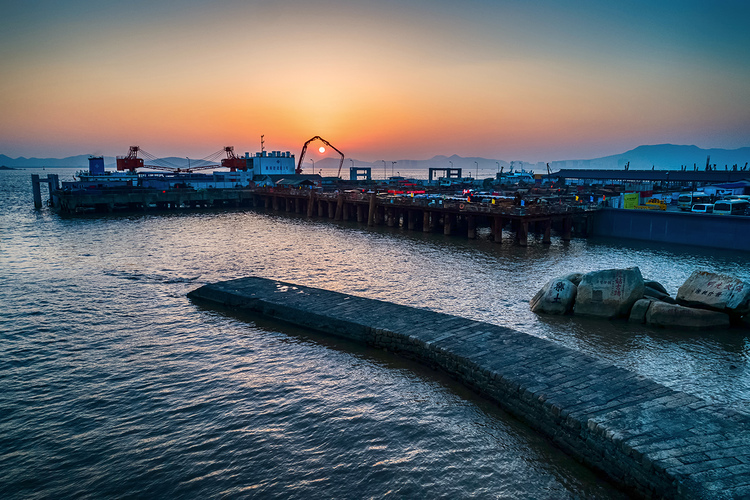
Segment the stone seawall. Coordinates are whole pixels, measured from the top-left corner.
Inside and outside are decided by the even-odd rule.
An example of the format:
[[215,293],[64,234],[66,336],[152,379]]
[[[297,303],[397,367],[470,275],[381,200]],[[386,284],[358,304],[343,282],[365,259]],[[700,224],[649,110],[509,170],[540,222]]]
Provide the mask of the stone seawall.
[[615,209],[607,208],[597,212],[593,220],[592,235],[599,236],[682,244],[733,250],[750,249],[750,217],[718,215],[684,212],[664,212],[655,210]]
[[706,402],[694,396],[674,391],[636,374],[559,345],[500,326],[371,299],[260,278],[251,277],[206,285],[188,294],[191,299],[203,300],[225,307],[242,309],[306,328],[359,341],[403,355],[447,372],[468,386],[497,402],[500,406],[552,440],[565,451],[643,497],[712,499],[750,497],[750,416]]

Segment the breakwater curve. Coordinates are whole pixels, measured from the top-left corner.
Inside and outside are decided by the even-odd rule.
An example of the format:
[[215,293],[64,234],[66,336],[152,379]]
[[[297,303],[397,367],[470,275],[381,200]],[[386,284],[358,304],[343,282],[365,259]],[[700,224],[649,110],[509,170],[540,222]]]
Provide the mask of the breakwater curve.
[[255,277],[248,277],[203,286],[187,294],[191,299],[245,311],[382,348],[446,372],[483,395],[497,402],[501,407],[547,437],[571,455],[643,497],[688,498],[745,498],[750,496],[750,416],[668,388],[639,375],[552,342],[503,327],[468,319],[346,294]]

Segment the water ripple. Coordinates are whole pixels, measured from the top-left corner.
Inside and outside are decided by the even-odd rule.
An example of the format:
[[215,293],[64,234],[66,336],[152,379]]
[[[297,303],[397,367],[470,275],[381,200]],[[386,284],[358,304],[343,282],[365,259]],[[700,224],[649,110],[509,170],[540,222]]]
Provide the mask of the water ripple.
[[621,494],[487,402],[433,372],[361,346],[249,318],[203,310],[187,300],[184,294],[204,283],[250,275],[274,278],[473,318],[515,328],[606,359],[681,390],[740,407],[750,400],[749,344],[747,336],[658,331],[635,325],[537,317],[528,311],[528,298],[554,274],[638,264],[647,277],[658,277],[672,294],[694,267],[706,267],[750,279],[750,270],[732,254],[580,240],[524,248],[385,228],[368,229],[353,223],[335,224],[291,215],[218,211],[67,218],[31,209],[29,172],[0,172],[0,245],[0,409],[0,493],[3,498],[244,497],[371,497],[622,498]]

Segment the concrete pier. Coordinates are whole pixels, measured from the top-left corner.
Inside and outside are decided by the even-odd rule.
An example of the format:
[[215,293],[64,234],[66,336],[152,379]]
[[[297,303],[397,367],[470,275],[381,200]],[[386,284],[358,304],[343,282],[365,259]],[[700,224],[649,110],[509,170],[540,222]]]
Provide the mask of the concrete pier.
[[706,402],[697,397],[670,389],[643,377],[565,347],[503,327],[391,303],[265,279],[252,277],[206,285],[188,294],[191,298],[226,307],[241,309],[303,327],[354,340],[391,351],[445,371],[488,398],[547,437],[564,450],[641,497],[701,499],[750,498],[750,416]]
[[[531,226],[543,234],[543,243],[550,243],[553,222],[557,223],[563,240],[568,240],[572,237],[573,229],[586,226],[598,209],[583,205],[530,205],[522,207],[505,204],[464,203],[456,200],[431,200],[408,197],[394,198],[373,193],[345,192],[318,192],[306,190],[279,188],[254,188],[253,192],[260,199],[299,199],[308,204],[314,196],[318,210],[310,210],[308,205],[308,217],[328,218],[338,221],[355,219],[359,222],[367,221],[368,226],[385,225],[389,227],[402,227],[410,231],[441,232],[446,235],[463,235],[469,239],[477,239],[482,228],[489,228],[494,241],[501,244],[504,224],[512,224],[516,231],[516,240],[519,245],[527,245]],[[579,234],[584,235],[587,231],[580,229]]]
[[[294,213],[337,221],[356,220],[369,226],[385,225],[415,231],[443,233],[447,235],[462,235],[469,239],[476,239],[485,228],[491,229],[493,241],[501,244],[504,224],[511,224],[517,229],[516,239],[519,245],[527,245],[530,223],[536,228],[543,224],[558,227],[563,239],[570,239],[573,227],[590,225],[597,208],[581,205],[550,205],[542,204],[522,207],[509,204],[465,203],[459,200],[431,199],[404,197],[396,198],[375,193],[347,192],[325,192],[316,190],[268,187],[195,190],[191,189],[170,189],[164,190],[136,187],[70,191],[57,188],[56,176],[50,175],[48,180],[32,176],[35,207],[42,207],[40,182],[50,182],[50,205],[61,212],[71,214],[88,212],[147,211],[153,208],[157,210],[204,207],[264,208],[274,212]],[[544,237],[545,244],[550,242],[549,230]]]
[[[161,210],[168,209],[177,209],[181,207],[249,207],[255,204],[253,191],[238,189],[212,189],[199,191],[175,189],[162,191],[158,190],[125,190],[111,189],[97,193],[75,192],[68,192],[57,189],[51,192],[51,198],[53,206],[62,213],[68,213],[73,214],[79,211],[92,210],[103,212],[112,212],[117,210],[138,211],[146,211],[152,208]],[[257,201],[268,209],[279,210],[286,203],[285,199],[268,196]],[[37,201],[38,182],[31,178],[34,188],[35,206]]]

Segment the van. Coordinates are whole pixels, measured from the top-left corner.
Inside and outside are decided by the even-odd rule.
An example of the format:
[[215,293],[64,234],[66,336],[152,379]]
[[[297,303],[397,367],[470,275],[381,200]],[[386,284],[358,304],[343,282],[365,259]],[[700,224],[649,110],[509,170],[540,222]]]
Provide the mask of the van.
[[711,204],[705,204],[701,203],[703,204],[694,204],[691,210],[692,212],[701,213],[712,213],[714,208],[715,207]]
[[723,200],[717,201],[714,205],[714,214],[723,215],[745,215],[746,210],[750,207],[750,202],[745,200],[729,199],[731,200]]

